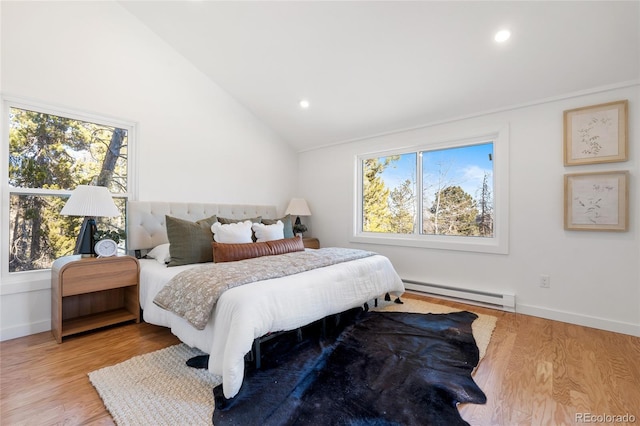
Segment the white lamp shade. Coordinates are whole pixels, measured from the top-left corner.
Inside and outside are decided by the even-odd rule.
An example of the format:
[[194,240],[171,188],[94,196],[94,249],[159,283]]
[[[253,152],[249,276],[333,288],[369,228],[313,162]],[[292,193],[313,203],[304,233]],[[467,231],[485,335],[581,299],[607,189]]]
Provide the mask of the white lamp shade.
[[79,185],[72,193],[69,199],[61,211],[61,215],[78,216],[103,217],[115,217],[121,214],[114,202],[110,193],[106,187],[99,186]]
[[284,214],[290,214],[296,216],[311,216],[311,213],[307,204],[305,200],[301,198],[292,198]]

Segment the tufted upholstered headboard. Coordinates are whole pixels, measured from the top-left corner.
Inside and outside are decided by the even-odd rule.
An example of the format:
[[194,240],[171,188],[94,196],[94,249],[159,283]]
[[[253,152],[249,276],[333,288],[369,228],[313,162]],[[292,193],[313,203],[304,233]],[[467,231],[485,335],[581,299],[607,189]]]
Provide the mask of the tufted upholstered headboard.
[[127,205],[127,242],[128,250],[147,250],[164,243],[168,243],[165,221],[165,215],[171,216],[186,220],[195,221],[215,215],[226,218],[239,219],[261,216],[266,219],[275,219],[277,215],[276,207],[264,205],[215,204],[201,203],[169,202],[138,201],[129,201]]

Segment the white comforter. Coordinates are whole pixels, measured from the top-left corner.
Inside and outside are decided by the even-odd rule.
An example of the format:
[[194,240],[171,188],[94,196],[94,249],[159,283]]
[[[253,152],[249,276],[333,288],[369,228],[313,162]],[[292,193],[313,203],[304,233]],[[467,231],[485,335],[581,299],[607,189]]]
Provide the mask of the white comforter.
[[173,333],[185,343],[210,354],[209,371],[222,376],[224,396],[230,399],[237,394],[242,384],[244,375],[244,355],[250,351],[254,339],[271,332],[295,329],[332,314],[338,313],[361,305],[388,292],[399,297],[404,291],[404,285],[387,258],[379,255],[369,257],[280,278],[251,283],[226,291],[219,299],[211,319],[204,330],[197,330],[185,320],[153,304],[153,299],[157,293],[170,278],[193,265],[168,268],[153,260],[141,260],[141,289],[140,294],[145,322],[170,327]]

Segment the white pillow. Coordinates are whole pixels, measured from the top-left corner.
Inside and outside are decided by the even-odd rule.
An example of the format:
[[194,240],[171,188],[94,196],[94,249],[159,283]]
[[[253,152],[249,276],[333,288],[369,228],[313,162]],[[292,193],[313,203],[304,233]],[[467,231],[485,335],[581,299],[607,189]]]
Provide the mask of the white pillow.
[[220,222],[216,222],[210,227],[214,235],[214,241],[222,243],[252,243],[252,222],[248,220],[247,221],[227,224],[221,224]]
[[167,244],[162,244],[156,247],[149,251],[146,255],[148,258],[152,258],[162,264],[166,264],[170,262],[171,258],[170,257],[170,243],[165,243]]
[[254,232],[258,242],[277,240],[284,238],[284,225],[282,221],[278,220],[275,224],[268,225],[260,223],[253,223],[252,228]]

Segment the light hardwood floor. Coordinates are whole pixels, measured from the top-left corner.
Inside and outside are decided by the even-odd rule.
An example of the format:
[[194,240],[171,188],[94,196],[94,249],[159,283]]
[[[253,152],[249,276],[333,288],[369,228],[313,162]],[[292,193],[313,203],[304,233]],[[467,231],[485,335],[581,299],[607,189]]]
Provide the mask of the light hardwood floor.
[[[586,412],[592,416],[635,415],[635,424],[640,424],[640,338],[521,315],[423,297],[427,301],[497,316],[498,322],[485,357],[473,377],[487,395],[487,405],[464,405],[460,407],[461,414],[471,425],[547,425],[580,424],[576,416]],[[116,327],[68,338],[61,344],[57,344],[51,333],[47,332],[0,343],[0,425],[110,425],[114,423],[88,379],[88,372],[126,360],[133,356],[149,352],[178,343],[177,339],[166,329],[143,323]]]

